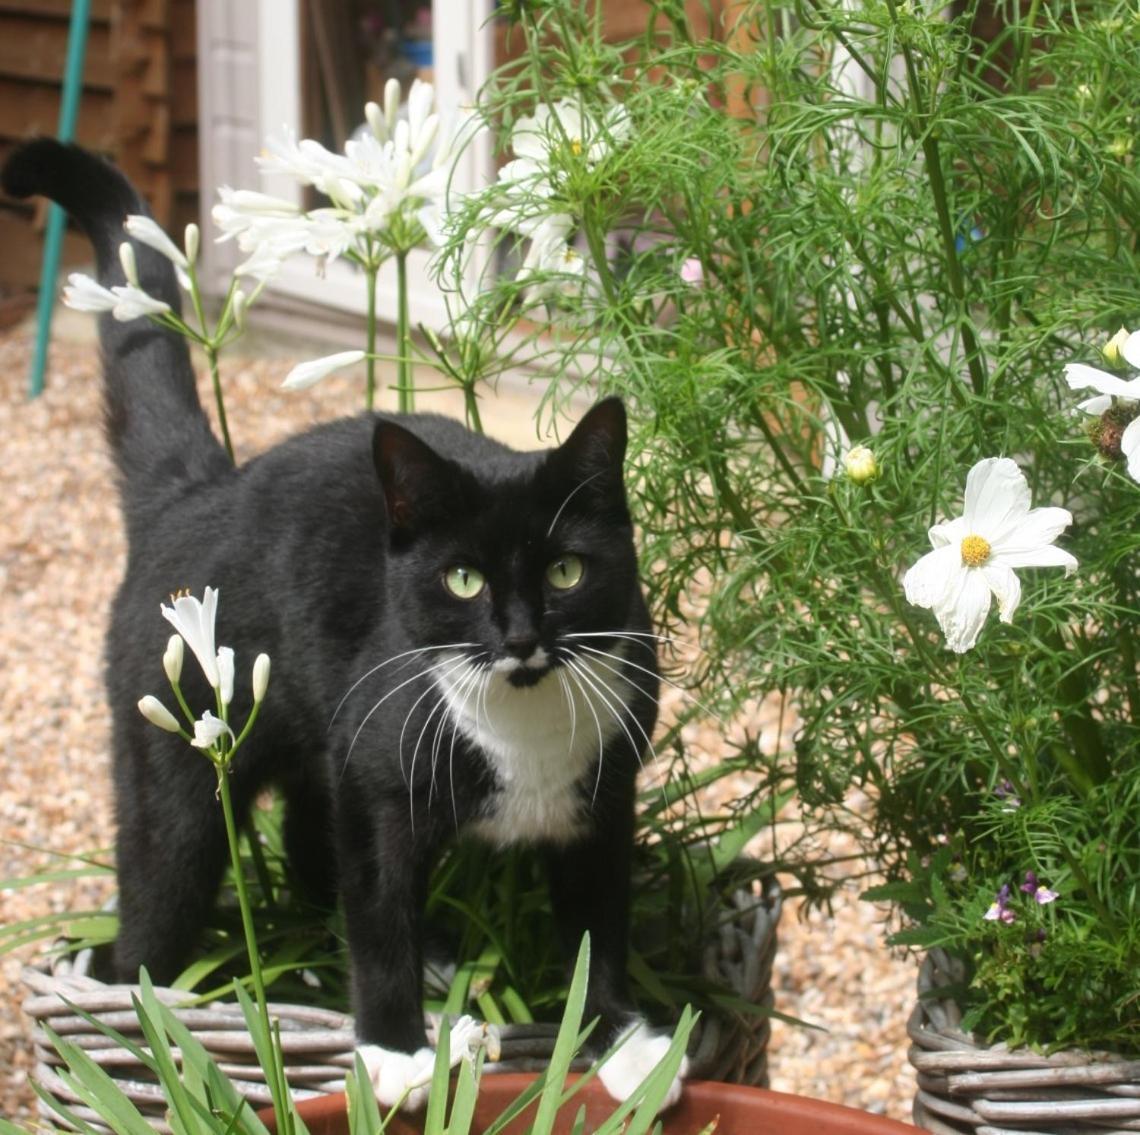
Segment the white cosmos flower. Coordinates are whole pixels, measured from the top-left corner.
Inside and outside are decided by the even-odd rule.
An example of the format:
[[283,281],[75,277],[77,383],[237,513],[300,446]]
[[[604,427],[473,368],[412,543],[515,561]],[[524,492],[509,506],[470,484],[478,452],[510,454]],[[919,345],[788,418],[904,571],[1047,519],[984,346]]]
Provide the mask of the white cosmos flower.
[[178,267],[184,270],[188,268],[188,259],[184,252],[176,246],[171,239],[150,216],[133,214],[127,216],[123,226],[128,234],[141,243],[157,251]]
[[366,352],[358,349],[334,354],[299,364],[289,372],[282,384],[282,388],[288,390],[301,390],[313,385],[336,370],[361,362],[366,356]]
[[[1097,392],[1077,405],[1078,410],[1094,416],[1103,415],[1119,402],[1131,407],[1140,402],[1140,375],[1126,379],[1091,366],[1079,363],[1070,363],[1065,366],[1065,379],[1072,390],[1090,389]],[[1140,481],[1140,413],[1127,424],[1120,436],[1120,452],[1126,462],[1129,475],[1135,480]],[[1117,355],[1134,368],[1140,371],[1140,330],[1124,336],[1120,332],[1114,338]]]
[[215,643],[215,625],[218,591],[207,586],[201,601],[189,594],[172,597],[173,607],[161,606],[161,613],[182,637],[197,659],[211,686],[218,690],[221,680]]
[[628,140],[633,126],[628,111],[622,106],[611,107],[601,119],[583,113],[577,103],[564,99],[551,104],[540,104],[533,115],[520,118],[512,133],[510,146],[517,157],[500,171],[500,182],[529,180],[550,182],[555,167],[580,160],[588,167],[595,166],[615,148]]
[[232,729],[222,720],[207,710],[194,724],[194,734],[191,744],[201,749],[207,749],[214,745],[223,734],[228,735],[231,741],[235,738]]
[[1067,575],[1077,568],[1076,558],[1052,543],[1073,520],[1068,510],[1054,507],[1031,508],[1028,484],[1018,466],[1008,458],[985,458],[974,465],[967,477],[963,517],[932,526],[928,534],[934,550],[921,558],[905,575],[903,583],[908,602],[933,611],[952,651],[961,654],[974,646],[984,624],[993,596],[997,597],[1000,621],[1010,622],[1020,600],[1020,583],[1014,568],[1051,566],[1064,568]]

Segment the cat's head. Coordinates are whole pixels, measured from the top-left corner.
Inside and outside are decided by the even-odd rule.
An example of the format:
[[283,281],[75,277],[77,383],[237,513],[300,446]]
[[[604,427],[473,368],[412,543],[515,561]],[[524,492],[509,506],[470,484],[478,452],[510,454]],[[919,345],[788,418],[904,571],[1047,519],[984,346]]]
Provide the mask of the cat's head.
[[562,445],[540,453],[518,453],[487,445],[438,446],[390,419],[377,423],[372,450],[387,512],[391,553],[387,558],[387,596],[413,645],[455,645],[455,653],[491,666],[518,687],[534,684],[556,667],[574,645],[573,635],[588,636],[625,630],[643,609],[622,469],[626,443],[626,417],[621,401],[612,397],[593,406]]

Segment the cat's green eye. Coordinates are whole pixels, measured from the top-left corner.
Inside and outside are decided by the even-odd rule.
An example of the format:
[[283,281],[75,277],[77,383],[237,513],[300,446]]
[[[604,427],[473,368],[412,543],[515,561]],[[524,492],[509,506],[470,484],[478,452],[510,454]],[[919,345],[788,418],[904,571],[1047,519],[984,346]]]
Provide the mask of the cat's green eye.
[[468,600],[476,598],[483,590],[485,586],[485,577],[477,569],[464,565],[458,565],[448,569],[444,575],[444,583],[448,590],[457,598]]
[[559,557],[550,563],[546,570],[546,578],[553,587],[560,590],[567,590],[576,586],[582,579],[584,568],[583,560],[578,555],[568,554]]

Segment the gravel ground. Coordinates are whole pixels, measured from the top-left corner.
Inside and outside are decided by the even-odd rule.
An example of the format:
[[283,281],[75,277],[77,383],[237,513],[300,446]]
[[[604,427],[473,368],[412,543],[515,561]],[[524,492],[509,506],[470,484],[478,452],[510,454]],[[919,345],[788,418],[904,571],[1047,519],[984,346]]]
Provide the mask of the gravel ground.
[[[3,439],[0,494],[0,879],[14,879],[42,866],[49,858],[104,848],[111,842],[107,720],[101,680],[102,642],[107,614],[125,555],[111,468],[101,434],[97,362],[88,327],[67,313],[60,321],[43,396],[30,403],[25,396],[32,332],[27,323],[0,336],[0,435]],[[908,1119],[914,1079],[905,1059],[905,1020],[913,998],[913,965],[886,952],[874,910],[851,894],[841,894],[830,918],[786,903],[774,980],[778,1009],[824,1028],[809,1030],[774,1022],[771,1050],[772,1087],[824,1099]],[[226,360],[227,408],[240,459],[316,421],[357,409],[357,385],[334,380],[308,394],[284,396],[276,388],[289,365],[280,342],[273,339],[255,361]],[[0,959],[0,1116],[28,1121],[35,1101],[28,1083],[32,1055],[20,1003],[19,967],[32,956],[27,949]],[[110,887],[60,885],[0,890],[0,923],[6,925],[54,910],[92,905]],[[486,412],[488,431],[517,444],[535,444],[527,398],[515,395],[493,400]],[[435,395],[429,408],[455,412],[455,404]]]

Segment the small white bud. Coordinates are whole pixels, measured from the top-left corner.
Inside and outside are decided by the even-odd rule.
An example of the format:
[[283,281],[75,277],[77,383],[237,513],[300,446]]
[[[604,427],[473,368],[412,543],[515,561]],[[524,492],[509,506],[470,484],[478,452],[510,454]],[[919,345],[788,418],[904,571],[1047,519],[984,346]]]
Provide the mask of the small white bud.
[[232,702],[234,681],[234,653],[231,647],[223,646],[218,649],[216,659],[219,676],[219,692],[223,706],[227,706]]
[[192,222],[186,225],[184,233],[184,250],[188,264],[196,264],[200,246],[200,231],[198,225]]
[[151,723],[168,732],[176,733],[180,731],[179,723],[165,706],[154,695],[146,695],[138,703],[139,712]]
[[846,472],[851,481],[858,485],[864,485],[876,479],[879,474],[879,467],[874,454],[870,449],[864,446],[855,446],[847,452],[843,460]]
[[399,81],[394,78],[389,78],[386,83],[384,90],[384,114],[386,127],[389,137],[394,133],[397,115],[401,99],[401,89]]
[[235,326],[239,332],[244,332],[245,328],[245,319],[248,306],[248,297],[241,288],[237,288],[234,293],[232,299],[232,317]]
[[120,261],[127,283],[136,287],[140,287],[137,267],[137,263],[133,247],[130,242],[125,241],[120,244],[119,253]]
[[1122,360],[1122,349],[1130,336],[1129,330],[1122,326],[1104,345],[1101,349],[1102,356],[1107,363],[1114,367],[1120,367]]
[[365,104],[364,110],[366,119],[373,134],[378,141],[385,142],[388,138],[388,131],[383,112],[376,102],[370,101]]
[[257,705],[264,699],[267,689],[270,673],[270,659],[267,654],[262,653],[257,656],[254,663],[252,684],[254,701]]
[[176,634],[170,637],[163,658],[163,666],[168,679],[172,685],[176,685],[179,681],[182,670],[184,657],[184,641],[180,635]]

